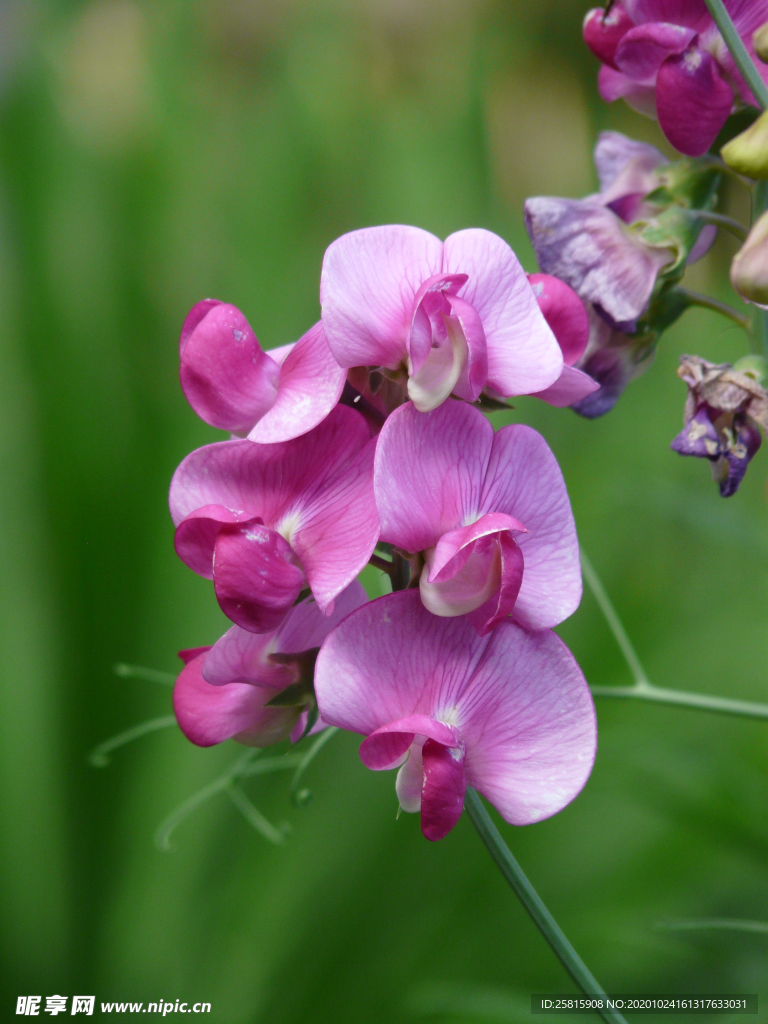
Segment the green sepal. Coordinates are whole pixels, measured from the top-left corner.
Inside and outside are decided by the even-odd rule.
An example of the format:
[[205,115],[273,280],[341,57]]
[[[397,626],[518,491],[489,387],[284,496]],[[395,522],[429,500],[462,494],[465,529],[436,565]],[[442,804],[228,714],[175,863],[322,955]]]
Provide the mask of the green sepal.
[[639,239],[647,246],[671,250],[675,257],[672,263],[665,266],[660,272],[659,277],[668,280],[677,280],[682,276],[687,258],[698,238],[704,222],[697,216],[697,212],[677,205],[672,205],[652,219],[638,223],[636,227],[642,226],[638,233]]
[[307,687],[306,683],[302,681],[290,685],[276,694],[265,706],[278,708],[281,707],[298,707],[306,705],[314,696],[311,686]]
[[755,354],[750,354],[742,358],[733,364],[733,369],[738,372],[753,379],[753,380],[763,387],[768,379],[768,359],[762,356]]
[[645,201],[663,208],[674,205],[689,209],[712,209],[716,204],[716,195],[721,179],[721,173],[719,161],[709,155],[701,158],[685,158],[660,167],[655,171],[661,185],[645,196]]
[[303,739],[309,734],[316,724],[319,717],[319,710],[316,701],[313,699],[312,703],[307,708],[307,719],[304,730],[299,740]]

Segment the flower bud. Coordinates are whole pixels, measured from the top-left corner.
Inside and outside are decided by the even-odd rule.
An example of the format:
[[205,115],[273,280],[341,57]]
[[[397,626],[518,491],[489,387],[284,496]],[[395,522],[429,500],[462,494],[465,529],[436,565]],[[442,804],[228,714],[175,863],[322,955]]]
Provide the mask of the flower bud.
[[765,63],[768,63],[768,21],[755,31],[752,38],[753,46],[755,52],[758,58]]
[[746,130],[729,141],[721,150],[721,155],[726,164],[738,173],[742,174],[754,179],[768,180],[768,111],[764,111]]
[[768,306],[768,212],[762,215],[753,226],[743,246],[733,258],[730,275],[733,286],[745,300],[760,306]]

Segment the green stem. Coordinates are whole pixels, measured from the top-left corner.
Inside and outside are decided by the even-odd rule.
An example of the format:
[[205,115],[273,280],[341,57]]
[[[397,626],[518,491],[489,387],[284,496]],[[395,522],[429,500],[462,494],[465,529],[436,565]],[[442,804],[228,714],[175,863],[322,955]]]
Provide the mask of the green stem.
[[706,295],[679,286],[677,290],[687,298],[690,304],[715,312],[729,319],[751,335],[752,329],[752,322],[749,316],[741,313],[729,305]]
[[760,934],[768,934],[768,923],[764,922],[738,919],[701,919],[697,920],[686,920],[662,922],[656,925],[657,928],[667,930],[710,930],[708,929],[739,931]]
[[305,806],[311,800],[311,793],[307,788],[299,789],[299,785],[307,768],[327,742],[340,730],[336,727],[328,727],[321,733],[300,760],[290,786],[290,794],[293,801],[297,806]]
[[170,673],[154,669],[122,663],[118,663],[113,666],[113,670],[115,674],[123,678],[135,678],[170,686],[174,685],[177,677]]
[[168,715],[149,720],[122,732],[98,745],[92,750],[88,758],[91,765],[95,767],[103,767],[109,764],[111,759],[108,755],[116,749],[134,740],[156,731],[176,725],[176,719],[174,715]]
[[706,5],[738,69],[761,108],[765,110],[768,105],[768,90],[748,52],[722,0],[705,0]]
[[716,225],[729,231],[742,242],[746,240],[748,231],[740,222],[726,215],[704,210],[694,211],[695,218],[704,222]]
[[651,686],[646,673],[619,617],[590,560],[581,548],[581,563],[583,575],[599,606],[626,660],[637,686]]
[[[583,962],[533,887],[504,841],[489,815],[478,794],[474,789],[468,787],[465,797],[465,807],[477,831],[507,882],[516,894],[531,917],[578,988],[587,996],[606,996],[604,991]],[[618,1013],[605,1010],[596,1012],[609,1024],[626,1024],[625,1019]]]

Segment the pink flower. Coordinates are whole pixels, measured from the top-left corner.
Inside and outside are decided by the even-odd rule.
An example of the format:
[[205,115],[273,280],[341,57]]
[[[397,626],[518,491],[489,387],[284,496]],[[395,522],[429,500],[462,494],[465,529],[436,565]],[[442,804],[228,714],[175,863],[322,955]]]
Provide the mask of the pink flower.
[[[247,745],[261,747],[278,743],[289,736],[296,742],[304,730],[308,704],[313,702],[312,681],[317,650],[330,632],[346,615],[366,602],[367,597],[360,583],[354,582],[338,596],[333,614],[329,617],[323,616],[314,600],[307,599],[292,608],[277,630],[261,635],[246,631],[235,625],[212,646],[180,652],[186,664],[177,680],[174,692],[174,709],[181,731],[194,743],[205,748],[231,738]],[[285,693],[288,687],[295,688],[295,695],[286,706],[267,706],[280,693]],[[319,720],[311,731],[318,731],[326,726]]]
[[563,366],[561,352],[537,305],[533,292],[515,255],[503,240],[488,231],[473,229],[452,234],[444,243],[430,233],[414,227],[390,225],[353,231],[334,241],[325,254],[321,280],[322,321],[331,351],[341,366],[377,368],[407,385],[407,394],[421,412],[433,410],[452,394],[473,403],[487,385],[503,398],[542,390],[558,379]]
[[372,487],[373,442],[364,418],[353,409],[337,405],[323,422],[308,434],[280,444],[262,445],[243,440],[222,441],[193,451],[181,464],[173,477],[170,494],[171,515],[176,526],[175,546],[181,560],[200,575],[213,579],[217,599],[227,616],[247,630],[266,632],[276,628],[304,588],[309,587],[323,613],[331,614],[334,599],[352,582],[368,561],[378,538],[378,522]]
[[545,629],[560,623],[577,608],[581,594],[581,575],[576,532],[565,485],[555,457],[539,434],[525,425],[506,426],[496,433],[482,413],[466,404],[452,401],[427,414],[421,414],[410,403],[397,409],[388,419],[379,436],[374,467],[374,486],[383,540],[413,554],[422,552],[424,564],[420,579],[420,593],[425,606],[437,616],[452,617],[466,614],[482,636],[512,614],[527,629]]
[[560,377],[554,384],[534,396],[556,407],[569,406],[587,397],[600,387],[599,383],[573,365],[584,355],[589,340],[590,328],[587,310],[572,288],[557,278],[546,274],[533,274],[528,277],[541,310],[561,348],[564,364]]
[[589,689],[573,657],[556,635],[548,631],[529,633],[508,620],[488,636],[480,639],[466,619],[449,621],[428,614],[412,590],[385,596],[353,612],[326,638],[317,660],[315,678],[318,705],[323,721],[367,736],[359,749],[364,764],[375,770],[399,767],[396,789],[403,810],[421,813],[422,833],[430,840],[442,839],[454,826],[461,815],[466,784],[475,787],[494,804],[506,821],[519,825],[530,824],[557,813],[579,793],[589,775],[595,757],[596,733],[594,709]]
[[195,305],[185,320],[180,339],[181,383],[186,397],[199,416],[209,424],[261,443],[282,442],[308,432],[325,418],[338,401],[347,375],[332,357],[319,322],[296,343],[264,353],[245,316],[235,307],[209,298]]
[[[759,106],[738,70],[702,0],[618,0],[607,13],[599,8],[589,11],[584,22],[584,38],[590,48],[603,63],[599,76],[600,94],[608,102],[621,98],[640,112],[657,117],[665,136],[676,149],[689,156],[700,156],[709,149],[731,112],[742,103]],[[750,55],[755,58],[751,35],[768,19],[768,0],[725,0],[725,4]],[[768,68],[756,60],[759,73],[768,83]]]

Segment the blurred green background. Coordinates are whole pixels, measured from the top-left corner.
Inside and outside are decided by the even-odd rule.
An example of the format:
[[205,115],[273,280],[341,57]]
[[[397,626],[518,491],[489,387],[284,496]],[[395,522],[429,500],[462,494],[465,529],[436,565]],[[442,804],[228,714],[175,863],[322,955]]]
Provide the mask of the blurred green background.
[[[530,992],[570,991],[573,987],[499,875],[466,819],[439,845],[423,840],[416,816],[395,817],[394,776],[363,769],[354,736],[336,736],[307,773],[315,799],[305,810],[290,805],[286,774],[251,781],[247,792],[270,820],[292,824],[290,841],[276,849],[255,833],[224,796],[207,805],[178,828],[170,854],[153,847],[159,821],[239,756],[236,744],[199,751],[171,728],[121,749],[105,770],[88,766],[88,750],[114,733],[170,710],[170,690],[112,674],[115,661],[177,671],[176,650],[215,641],[224,626],[211,587],[175,559],[165,494],[174,467],[190,449],[222,436],[196,419],[177,385],[177,331],[190,305],[209,294],[239,305],[267,348],[294,340],[318,318],[318,273],[325,246],[343,231],[383,222],[414,223],[443,236],[467,225],[496,230],[535,269],[520,215],[527,194],[582,195],[596,187],[590,152],[598,129],[613,127],[664,146],[656,124],[596,98],[596,64],[580,41],[585,2],[573,0],[107,0],[83,3],[4,0],[0,8],[0,519],[3,552],[0,597],[0,877],[4,979],[2,1020],[14,1018],[16,995],[95,993],[98,1001],[207,1000],[212,1024],[320,1024],[526,1020]],[[600,701],[597,766],[583,794],[555,819],[503,833],[562,926],[608,992],[768,991],[768,936],[719,931],[671,932],[656,927],[669,919],[716,917],[768,920],[768,724],[636,703]],[[680,428],[684,391],[674,372],[683,351],[725,361],[746,351],[740,330],[706,312],[690,312],[663,340],[655,364],[606,418],[593,423],[525,398],[511,415],[541,429],[561,461],[585,545],[657,684],[767,701],[765,456],[761,451],[736,498],[720,500],[705,464],[671,454],[667,444]],[[628,672],[591,595],[561,631],[593,684],[628,683]],[[722,239],[691,275],[691,285],[735,301],[726,282],[731,241]],[[744,196],[732,195],[729,210],[743,215]]]

